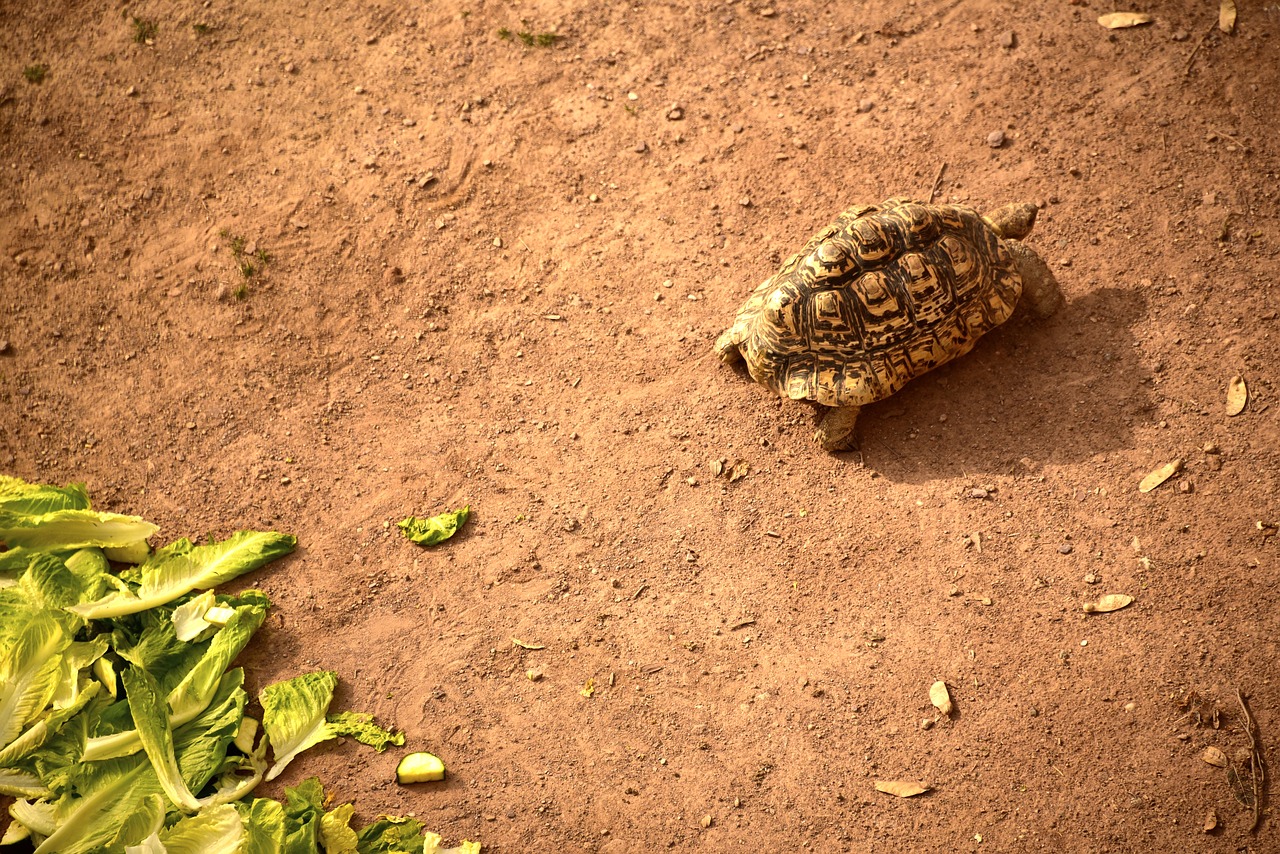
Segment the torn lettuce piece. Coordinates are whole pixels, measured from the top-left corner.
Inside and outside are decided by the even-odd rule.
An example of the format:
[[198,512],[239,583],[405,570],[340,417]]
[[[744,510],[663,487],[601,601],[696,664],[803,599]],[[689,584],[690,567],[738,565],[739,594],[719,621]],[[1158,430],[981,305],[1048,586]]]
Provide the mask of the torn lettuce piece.
[[331,703],[337,682],[337,674],[331,671],[318,671],[266,686],[260,694],[259,700],[263,709],[263,726],[273,751],[275,762],[266,775],[266,781],[274,780],[296,755],[311,746],[338,736],[326,719],[326,714]]
[[214,625],[206,619],[206,615],[216,604],[214,591],[210,589],[188,600],[175,608],[172,617],[177,640],[187,642],[194,640]]
[[[89,854],[117,845],[121,847],[138,842],[151,832],[137,818],[149,816],[147,805],[155,801],[149,797],[163,793],[158,780],[145,754],[97,763],[86,763],[75,769],[73,774],[75,792],[66,793],[55,803],[54,816],[58,828],[35,849],[35,854]],[[124,832],[128,829],[147,832],[135,838]]]
[[443,513],[432,517],[408,517],[398,523],[399,528],[404,536],[419,545],[430,546],[451,538],[469,518],[470,509],[468,505],[456,511]]
[[327,716],[327,720],[330,727],[336,735],[350,737],[362,743],[375,748],[378,752],[384,752],[389,745],[401,746],[405,743],[403,733],[385,729],[373,722],[373,716],[369,714],[346,711]]
[[240,531],[219,543],[183,548],[172,546],[159,550],[139,568],[139,588],[133,593],[114,592],[95,601],[74,606],[68,609],[88,620],[123,616],[167,604],[196,589],[209,589],[262,566],[294,551],[297,537],[271,532]]
[[[234,805],[241,817],[245,832],[242,850],[243,854],[285,854],[292,850],[285,847],[285,815],[283,805],[277,801],[264,798],[256,798],[251,801],[240,801]],[[315,848],[303,852],[303,854],[313,854]]]

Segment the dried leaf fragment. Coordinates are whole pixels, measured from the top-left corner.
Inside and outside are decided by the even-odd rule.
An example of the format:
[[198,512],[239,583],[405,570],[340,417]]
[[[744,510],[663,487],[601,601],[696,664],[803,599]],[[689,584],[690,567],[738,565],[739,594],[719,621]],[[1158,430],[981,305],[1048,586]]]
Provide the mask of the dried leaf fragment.
[[594,678],[589,678],[580,690],[581,696],[588,698],[592,697],[595,691],[595,682]]
[[1231,416],[1236,416],[1244,410],[1248,402],[1248,391],[1245,381],[1242,376],[1236,375],[1229,381],[1226,400],[1226,415]]
[[1148,24],[1155,20],[1152,15],[1145,13],[1123,12],[1115,12],[1102,15],[1097,19],[1100,25],[1109,29],[1128,28]]
[[931,703],[937,708],[942,715],[950,715],[953,709],[953,705],[946,685],[944,681],[939,680],[934,682],[929,689],[929,695]]
[[511,639],[513,645],[528,650],[541,650],[546,649],[544,645],[526,642],[512,636]]
[[1139,485],[1139,492],[1146,493],[1152,491],[1182,469],[1183,465],[1183,460],[1179,458],[1156,469],[1143,478]]
[[739,462],[734,465],[731,470],[729,476],[730,483],[736,482],[747,475],[749,470],[749,465],[745,462]]
[[1213,746],[1208,746],[1201,752],[1201,758],[1204,762],[1217,767],[1224,768],[1228,767],[1228,760],[1224,753],[1218,748]]
[[1103,596],[1096,602],[1085,603],[1083,609],[1085,613],[1106,613],[1115,611],[1126,607],[1134,601],[1134,597],[1124,594],[1108,594]]
[[879,792],[902,798],[911,797],[930,791],[930,787],[919,783],[908,781],[886,781],[876,780],[874,784],[875,789]]
[[1218,825],[1218,818],[1215,809],[1210,809],[1207,813],[1203,825],[1203,830],[1205,833],[1209,833],[1216,829]]
[[1218,26],[1221,31],[1227,34],[1233,33],[1236,20],[1236,16],[1237,12],[1234,0],[1221,0],[1219,14]]

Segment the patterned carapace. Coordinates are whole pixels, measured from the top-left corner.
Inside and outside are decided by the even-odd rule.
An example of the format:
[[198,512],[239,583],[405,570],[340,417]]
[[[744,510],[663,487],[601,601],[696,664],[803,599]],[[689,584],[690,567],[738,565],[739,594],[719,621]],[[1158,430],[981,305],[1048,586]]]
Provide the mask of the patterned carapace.
[[792,399],[810,399],[831,407],[863,405],[887,397],[914,378],[969,351],[981,336],[1007,320],[1022,294],[1022,280],[1013,259],[990,224],[976,211],[955,205],[923,205],[904,199],[891,199],[878,206],[859,206],[843,212],[750,295],[718,345],[738,347],[753,379]]

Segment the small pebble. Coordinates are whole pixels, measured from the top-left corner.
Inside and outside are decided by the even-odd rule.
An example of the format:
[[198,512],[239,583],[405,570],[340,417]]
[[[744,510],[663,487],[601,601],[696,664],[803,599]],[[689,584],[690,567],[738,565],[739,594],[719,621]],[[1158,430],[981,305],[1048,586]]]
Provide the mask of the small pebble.
[[11,344],[6,340],[0,340],[0,354],[5,354],[9,352]]
[[669,109],[667,113],[667,120],[676,121],[680,120],[684,117],[684,113],[683,109],[680,105],[676,104]]
[[1101,580],[1099,576],[1093,573],[1088,573],[1084,578],[1085,583],[1090,584],[1096,584]]
[[648,149],[647,142],[641,141],[634,145],[632,150],[636,153],[645,153]]
[[870,112],[874,109],[875,103],[872,99],[862,99],[855,110],[859,113],[866,113]]
[[1202,446],[1202,451],[1207,454],[1217,454],[1221,452],[1219,447],[1216,443],[1209,441]]
[[993,149],[997,149],[1002,147],[1006,140],[1006,136],[1003,130],[994,130],[986,138],[986,144]]
[[1016,34],[1012,31],[1005,31],[999,38],[998,42],[1000,46],[1006,49],[1011,49],[1015,47],[1017,42]]
[[494,246],[498,248],[502,248],[503,242],[500,237],[495,237],[492,242]]
[[1064,543],[1059,546],[1057,550],[1060,554],[1067,555],[1071,554],[1073,551],[1073,545],[1069,543]]
[[931,729],[934,725],[934,720],[929,718],[923,718],[920,723],[920,729],[925,730]]

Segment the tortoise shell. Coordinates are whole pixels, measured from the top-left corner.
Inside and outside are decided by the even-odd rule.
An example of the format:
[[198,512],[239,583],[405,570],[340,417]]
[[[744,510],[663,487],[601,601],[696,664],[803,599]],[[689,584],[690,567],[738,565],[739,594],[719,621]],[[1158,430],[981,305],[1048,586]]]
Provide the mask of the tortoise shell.
[[722,355],[739,350],[753,379],[791,399],[809,399],[831,407],[859,406],[888,397],[914,378],[969,351],[981,336],[1008,319],[1022,294],[1022,281],[1015,262],[991,223],[974,210],[956,205],[924,205],[904,199],[890,199],[877,206],[858,206],[843,213],[813,237],[771,277],[759,285],[738,311],[735,323],[716,343]]

